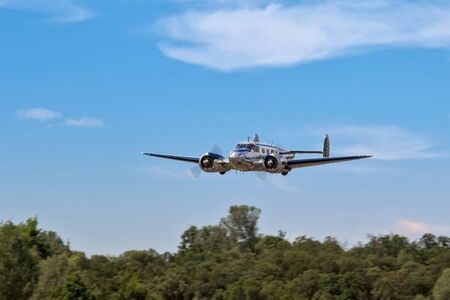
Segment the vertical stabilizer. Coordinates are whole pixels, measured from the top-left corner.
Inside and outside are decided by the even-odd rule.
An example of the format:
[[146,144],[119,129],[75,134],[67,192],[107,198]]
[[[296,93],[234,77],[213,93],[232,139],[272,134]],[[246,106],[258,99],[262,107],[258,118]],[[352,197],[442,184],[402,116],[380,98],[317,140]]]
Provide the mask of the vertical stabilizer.
[[330,141],[329,136],[330,135],[326,134],[324,139],[323,150],[323,156],[324,158],[328,158],[330,155]]

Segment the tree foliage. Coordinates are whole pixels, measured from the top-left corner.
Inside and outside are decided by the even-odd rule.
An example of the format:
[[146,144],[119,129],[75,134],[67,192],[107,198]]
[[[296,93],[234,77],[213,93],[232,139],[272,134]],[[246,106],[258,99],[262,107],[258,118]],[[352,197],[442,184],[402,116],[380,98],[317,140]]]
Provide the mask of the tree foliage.
[[175,299],[261,299],[265,300],[292,299],[336,300],[359,299],[380,300],[409,299],[450,300],[450,238],[425,234],[420,240],[412,241],[398,235],[371,236],[366,244],[360,244],[349,249],[343,248],[335,238],[327,237],[322,242],[306,236],[300,236],[294,240],[287,240],[283,232],[275,236],[259,234],[257,224],[261,211],[253,206],[231,206],[228,216],[220,220],[219,224],[201,227],[192,226],[183,232],[177,253],[159,253],[153,250],[129,251],[117,256],[94,255],[90,257],[81,252],[71,250],[55,233],[39,229],[36,218],[17,224],[8,221],[0,224],[0,299],[10,300],[33,299],[114,299],[118,300]]
[[433,296],[434,300],[446,300],[450,299],[450,268],[448,268],[444,270],[442,274],[437,281],[436,284],[433,289]]

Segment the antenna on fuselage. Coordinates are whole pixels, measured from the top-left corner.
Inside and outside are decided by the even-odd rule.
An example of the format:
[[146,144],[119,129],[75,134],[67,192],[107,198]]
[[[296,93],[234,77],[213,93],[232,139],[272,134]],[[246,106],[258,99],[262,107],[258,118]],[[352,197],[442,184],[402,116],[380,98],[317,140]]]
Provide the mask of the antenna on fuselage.
[[253,142],[258,143],[260,142],[260,139],[258,134],[256,133],[255,133],[253,138]]

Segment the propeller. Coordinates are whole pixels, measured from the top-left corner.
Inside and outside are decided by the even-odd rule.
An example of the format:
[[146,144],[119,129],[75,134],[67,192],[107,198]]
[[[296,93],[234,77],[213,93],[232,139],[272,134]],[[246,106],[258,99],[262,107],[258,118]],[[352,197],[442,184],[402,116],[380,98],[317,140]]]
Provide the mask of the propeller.
[[211,148],[211,151],[209,151],[215,154],[219,154],[218,155],[224,156],[223,153],[223,152],[220,146],[216,144]]
[[[198,179],[200,175],[202,172],[201,167],[200,169],[199,165],[194,165],[196,166],[193,166],[188,169],[189,173],[193,178]],[[211,148],[210,152],[216,154],[223,156],[223,152],[221,148],[221,147],[216,144]]]
[[198,165],[194,165],[196,166],[193,166],[188,169],[189,173],[193,178],[198,179],[201,173],[201,170],[199,166]]
[[260,180],[262,181],[266,181],[265,180],[267,176],[267,173],[263,171],[259,171],[255,172],[256,177]]

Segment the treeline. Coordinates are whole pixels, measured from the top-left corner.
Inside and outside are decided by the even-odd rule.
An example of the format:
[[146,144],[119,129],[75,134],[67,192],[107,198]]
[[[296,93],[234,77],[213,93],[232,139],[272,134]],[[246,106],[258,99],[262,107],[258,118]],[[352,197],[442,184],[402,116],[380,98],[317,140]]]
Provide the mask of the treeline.
[[199,228],[192,226],[182,234],[179,249],[176,253],[159,253],[153,250],[126,252],[116,257],[97,255],[87,257],[84,253],[70,249],[56,233],[39,229],[36,218],[16,225],[9,221],[0,224],[0,300],[39,299],[315,299],[319,300],[336,299],[415,299],[450,300],[450,238],[425,234],[421,239],[412,242],[400,235],[372,236],[368,242],[346,250],[332,236],[321,242],[305,236],[300,236],[294,241],[288,241],[282,231],[276,236],[262,235],[258,233],[257,223],[260,213],[258,208],[246,206],[232,206],[228,215],[216,225]]

